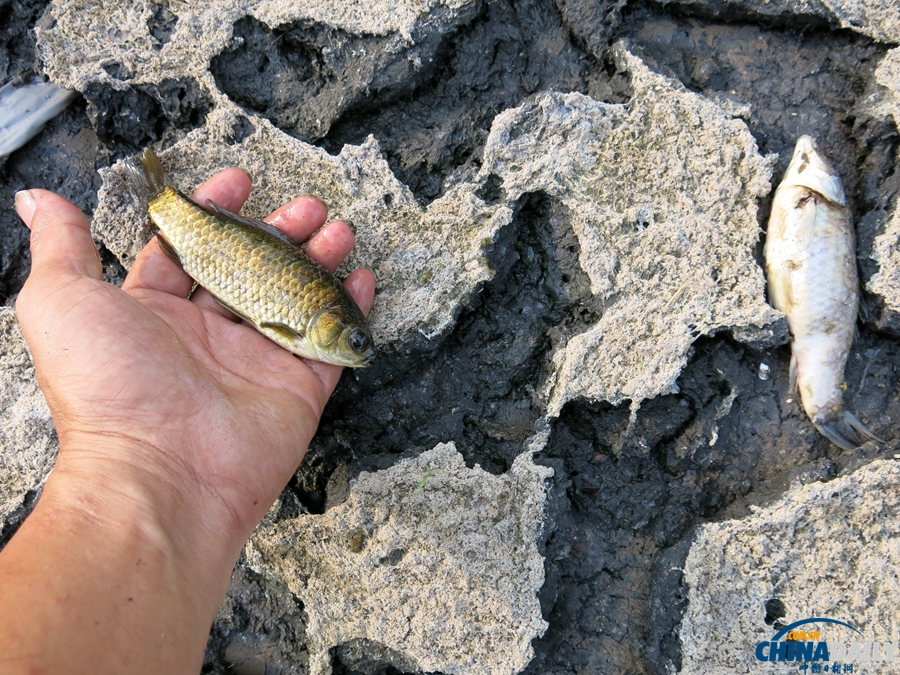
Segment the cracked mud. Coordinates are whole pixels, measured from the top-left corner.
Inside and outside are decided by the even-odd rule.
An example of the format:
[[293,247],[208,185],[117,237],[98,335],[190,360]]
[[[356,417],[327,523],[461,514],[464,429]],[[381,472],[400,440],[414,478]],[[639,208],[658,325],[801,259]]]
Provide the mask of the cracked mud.
[[[895,173],[899,138],[893,122],[867,112],[873,73],[889,47],[816,18],[765,17],[737,7],[727,16],[694,4],[688,13],[676,4],[491,0],[475,4],[441,35],[430,35],[418,45],[421,68],[385,49],[386,37],[356,35],[308,20],[272,29],[250,15],[235,22],[233,40],[212,60],[211,71],[220,90],[240,106],[332,154],[374,135],[395,174],[424,206],[440,197],[457,175],[478,169],[493,117],[543,91],[580,92],[602,102],[627,103],[632,93],[627,76],[617,71],[609,48],[622,38],[652,67],[744,118],[762,153],[778,153],[773,180],[779,180],[797,135],[814,133],[841,175],[856,223],[863,285],[877,271],[868,254],[885,221],[866,214],[895,207],[900,181]],[[900,418],[900,347],[880,300],[869,294],[847,370],[846,406],[888,443],[843,453],[816,433],[788,388],[789,346],[751,347],[726,331],[698,339],[673,392],[643,402],[639,410],[579,399],[565,403],[537,460],[557,470],[549,488],[554,525],[542,543],[547,580],[539,600],[550,629],[533,644],[536,656],[523,673],[661,674],[683,666],[678,631],[688,594],[681,573],[697,524],[742,516],[779,498],[792,482],[826,481],[896,452],[894,421]],[[283,495],[276,520],[324,511],[343,499],[349,479],[453,441],[469,465],[504,474],[548,413],[540,396],[555,352],[602,316],[605,308],[592,294],[567,206],[536,190],[519,198],[511,221],[482,247],[494,275],[462,307],[451,331],[431,341],[419,336],[384,352],[373,369],[345,373],[305,461]],[[94,87],[0,167],[0,202],[11,204],[15,190],[34,185],[56,190],[91,214],[101,182],[95,171],[157,139],[169,145],[201,124],[212,103],[195,81],[171,79],[152,87]],[[225,605],[212,629],[204,673],[308,673],[303,606],[286,587],[239,564]],[[0,73],[4,80],[33,72],[35,64],[29,29],[46,18],[43,2],[0,2],[15,18],[0,29]],[[27,232],[9,208],[0,211],[0,298],[11,304],[28,273]],[[331,651],[333,673],[401,671],[365,660],[365,645],[347,645]],[[174,7],[163,1],[151,15],[151,28],[162,49],[178,26]],[[23,506],[0,525],[0,546],[11,535],[36,496],[30,491]],[[774,597],[757,609],[770,625],[785,613]],[[478,196],[489,205],[501,196],[500,180],[489,180]],[[103,253],[108,278],[121,280],[124,271],[112,254]],[[254,131],[247,117],[240,117],[235,143]],[[123,64],[106,66],[110,78],[130,78]],[[760,200],[760,227],[765,225],[771,198]],[[768,380],[759,377],[761,363],[770,367]]]

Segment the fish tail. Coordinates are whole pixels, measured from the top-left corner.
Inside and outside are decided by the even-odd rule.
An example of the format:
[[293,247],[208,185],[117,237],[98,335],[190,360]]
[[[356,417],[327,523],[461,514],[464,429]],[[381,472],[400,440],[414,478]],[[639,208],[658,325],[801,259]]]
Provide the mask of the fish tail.
[[127,180],[129,185],[138,198],[146,204],[154,200],[167,186],[164,170],[160,161],[153,151],[148,148],[142,154],[140,167],[130,160],[125,161],[125,167],[127,171]]
[[831,421],[815,425],[818,431],[836,445],[845,450],[852,450],[868,440],[873,440],[879,442],[885,442],[870,431],[849,411],[844,411],[841,417]]

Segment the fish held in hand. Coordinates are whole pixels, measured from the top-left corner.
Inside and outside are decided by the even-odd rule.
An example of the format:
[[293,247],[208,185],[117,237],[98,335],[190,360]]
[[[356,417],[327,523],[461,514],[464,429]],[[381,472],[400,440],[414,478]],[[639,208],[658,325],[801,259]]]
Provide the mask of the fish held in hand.
[[161,163],[150,149],[144,151],[140,167],[130,162],[126,163],[131,188],[146,204],[150,218],[159,229],[158,240],[163,251],[200,285],[209,290],[218,302],[281,346],[302,357],[346,367],[365,367],[373,362],[375,351],[365,316],[342,284],[306,254],[298,245],[271,224],[228,212],[209,201],[204,207],[195,203],[167,184]]
[[879,440],[851,413],[843,408],[844,372],[855,329],[859,298],[854,232],[840,179],[827,161],[818,153],[813,139],[805,135],[799,138],[785,176],[775,193],[767,233],[765,252],[769,297],[775,307],[785,313],[792,336],[791,385],[798,388],[804,409],[818,431],[845,451],[856,447],[866,439]]

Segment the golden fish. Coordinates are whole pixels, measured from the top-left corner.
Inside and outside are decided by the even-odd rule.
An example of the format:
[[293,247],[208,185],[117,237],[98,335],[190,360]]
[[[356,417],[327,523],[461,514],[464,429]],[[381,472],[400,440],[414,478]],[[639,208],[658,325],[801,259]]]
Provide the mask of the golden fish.
[[167,185],[159,159],[149,149],[144,151],[140,167],[127,162],[130,185],[137,195],[146,202],[150,218],[159,229],[158,238],[161,248],[199,284],[211,292],[218,302],[284,348],[306,358],[348,367],[366,367],[374,360],[375,351],[365,317],[345,288],[321,266],[309,258],[300,247],[274,226],[221,209],[209,200],[205,209]]
[[866,438],[878,440],[854,415],[843,408],[844,372],[854,334],[859,298],[853,226],[840,180],[830,165],[817,151],[813,139],[805,135],[799,138],[784,178],[775,193],[767,233],[765,252],[769,297],[775,307],[785,313],[793,337],[790,373],[792,388],[798,387],[805,411],[819,432],[845,451],[857,446]]

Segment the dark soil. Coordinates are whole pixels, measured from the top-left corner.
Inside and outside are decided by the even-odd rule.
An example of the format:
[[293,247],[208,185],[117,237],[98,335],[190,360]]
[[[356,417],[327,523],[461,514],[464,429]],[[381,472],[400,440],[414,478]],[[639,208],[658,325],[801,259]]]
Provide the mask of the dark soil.
[[358,103],[337,120],[320,145],[335,153],[346,143],[360,144],[370,132],[377,138],[395,174],[410,187],[423,204],[441,195],[443,179],[468,161],[478,162],[494,116],[520,103],[526,96],[543,90],[580,91],[608,100],[624,101],[623,92],[615,90],[601,65],[570,42],[555,6],[547,0],[524,0],[517,2],[489,2],[475,19],[453,34],[445,36],[436,53],[433,67],[412,92],[402,96],[372,98]]
[[4,84],[11,80],[33,75],[35,67],[35,37],[32,30],[42,15],[49,0],[0,0],[0,83]]
[[[813,134],[840,172],[857,221],[863,281],[875,271],[867,254],[897,196],[897,130],[887,121],[868,117],[861,107],[885,47],[806,16],[802,21],[756,17],[748,11],[728,17],[697,7],[681,15],[670,5],[578,0],[485,0],[447,34],[421,45],[422,69],[410,69],[404,56],[386,54],[378,38],[351,35],[313,24],[291,25],[274,32],[249,17],[237,22],[233,44],[213,61],[212,70],[221,89],[249,110],[266,116],[286,131],[334,152],[374,134],[397,174],[424,204],[441,195],[445,179],[465,165],[477,164],[494,115],[541,90],[578,91],[608,102],[628,102],[629,80],[614,68],[608,47],[625,38],[653,67],[712,99],[750,106],[745,118],[763,153],[778,153],[777,182],[799,134]],[[541,600],[550,627],[526,673],[665,673],[669,664],[681,665],[677,631],[685,597],[680,572],[696,524],[746,514],[749,506],[775,500],[793,480],[826,480],[879,456],[896,453],[892,420],[900,417],[898,327],[873,298],[865,298],[866,318],[848,364],[846,405],[888,443],[844,453],[817,434],[787,389],[788,345],[760,352],[723,334],[700,338],[679,380],[679,393],[644,402],[631,429],[628,408],[575,400],[562,410],[540,459],[557,469],[552,490],[555,528],[545,543],[548,579]],[[592,304],[566,209],[545,194],[523,196],[514,219],[485,252],[497,274],[463,307],[454,330],[439,340],[398,345],[371,369],[345,373],[306,460],[283,496],[285,513],[324,511],[331,474],[390,466],[401,455],[453,440],[469,462],[496,473],[505,471],[545,414],[538,396],[554,348],[595,320],[602,308]],[[38,186],[57,190],[91,213],[99,183],[95,170],[157,138],[176,137],[200,123],[209,105],[190,82],[170,81],[120,94],[102,89],[87,93],[0,168],[0,200],[10,205],[16,189]],[[217,621],[211,635],[204,673],[306,673],[301,607],[286,590],[240,569],[229,593],[235,618]],[[0,12],[12,12],[0,29],[0,75],[27,75],[34,62],[28,29],[40,18],[44,3],[0,3]],[[0,293],[12,299],[28,274],[27,233],[9,208],[0,211]],[[164,2],[152,19],[161,40],[171,33],[175,18]],[[353,650],[334,651],[334,673],[353,673]],[[759,613],[775,621],[778,607],[768,602]],[[483,197],[499,199],[499,185],[489,183]],[[772,369],[767,380],[758,377],[762,362]],[[761,228],[768,216],[769,200],[761,206]]]

